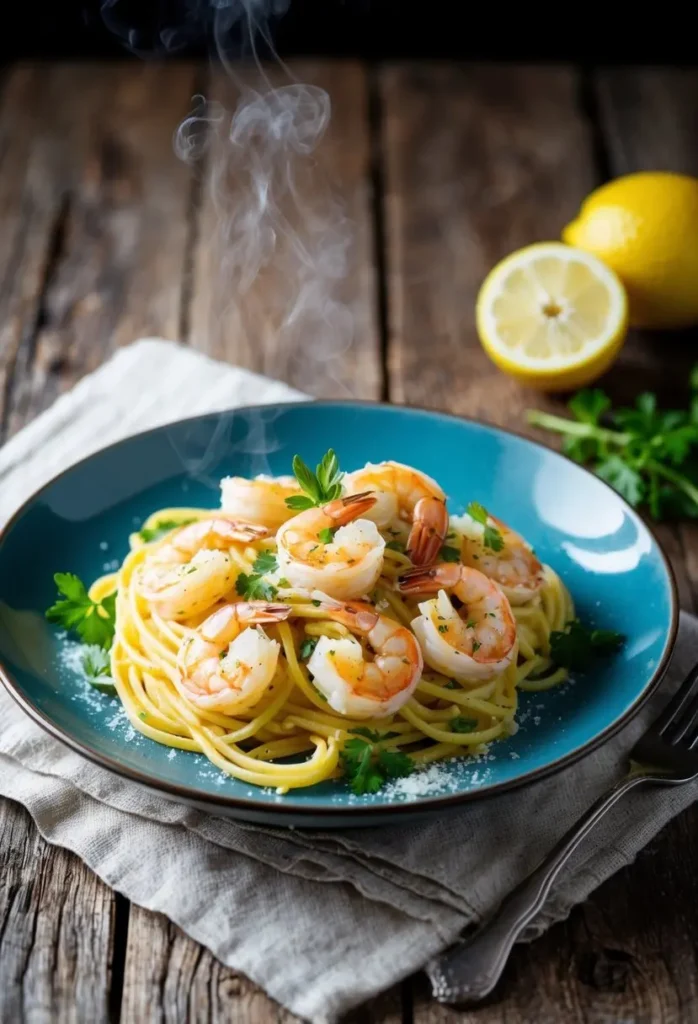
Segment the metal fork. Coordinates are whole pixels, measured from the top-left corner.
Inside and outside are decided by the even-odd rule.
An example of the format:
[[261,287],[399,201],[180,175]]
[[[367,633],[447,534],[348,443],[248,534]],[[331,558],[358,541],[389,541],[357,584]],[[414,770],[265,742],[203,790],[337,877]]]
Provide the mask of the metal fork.
[[491,918],[485,921],[474,935],[458,943],[431,965],[430,972],[436,998],[443,1003],[475,1003],[491,993],[500,978],[515,942],[541,909],[556,877],[577,848],[609,810],[630,790],[643,784],[678,785],[698,778],[698,665],[696,665],[664,709],[630,751],[628,774],[593,804],[582,818],[565,834],[537,868],[505,898]]

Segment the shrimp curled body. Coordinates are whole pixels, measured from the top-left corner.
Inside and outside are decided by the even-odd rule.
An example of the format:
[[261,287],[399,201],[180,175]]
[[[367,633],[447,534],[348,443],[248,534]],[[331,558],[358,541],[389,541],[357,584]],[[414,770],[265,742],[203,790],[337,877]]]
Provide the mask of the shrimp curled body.
[[260,475],[252,479],[240,477],[229,477],[221,479],[221,508],[231,514],[263,525],[274,531],[294,516],[295,512],[286,505],[286,499],[301,493],[297,480],[291,476],[275,477]]
[[[488,681],[501,673],[516,660],[518,647],[516,623],[508,600],[497,585],[478,570],[454,563],[441,563],[431,567],[414,569],[401,576],[398,583],[399,590],[406,595],[433,594],[438,596],[419,605],[420,614],[410,624],[419,641],[427,663],[439,672],[464,682]],[[445,591],[451,591],[463,604],[457,611]]]
[[281,527],[277,534],[279,570],[294,586],[312,591],[317,589],[340,601],[367,595],[378,580],[382,569],[385,544],[374,523],[361,517],[374,505],[375,499],[372,495],[364,493],[336,499],[321,507],[312,508],[300,513]]
[[344,482],[347,492],[351,494],[368,490],[375,492],[376,500],[373,510],[366,515],[381,529],[387,529],[401,521],[412,524],[406,547],[406,553],[416,565],[430,564],[435,560],[446,537],[449,526],[446,508],[446,496],[440,486],[426,474],[409,466],[396,462],[386,461],[378,464],[369,464],[346,477]]
[[180,674],[178,688],[181,694],[196,707],[226,714],[234,714],[254,706],[264,694],[276,671],[280,645],[261,631],[251,627],[255,624],[280,622],[286,619],[290,612],[289,606],[261,601],[249,601],[226,605],[218,609],[201,624],[193,635],[183,641],[178,654],[177,664]]
[[461,539],[461,559],[464,564],[477,569],[500,585],[512,605],[520,605],[528,602],[539,593],[545,582],[545,576],[543,566],[526,541],[517,533],[500,520],[488,515],[488,524],[498,531],[502,546],[498,551],[484,545],[484,526],[474,520],[466,513],[462,516],[451,516],[451,527]]
[[180,528],[167,537],[146,559],[140,581],[139,592],[158,614],[168,619],[182,619],[202,612],[224,596],[230,589],[234,571],[229,551],[234,544],[246,544],[268,536],[267,528],[217,515],[201,519]]
[[407,628],[377,612],[373,606],[359,602],[337,603],[325,600],[320,605],[328,618],[345,626],[353,633],[364,638],[374,651],[374,660],[367,661],[360,643],[354,638],[333,639],[321,636],[307,664],[315,685],[326,698],[330,707],[341,714],[360,719],[379,718],[393,714],[409,700],[421,676],[423,665],[422,653],[415,637]]

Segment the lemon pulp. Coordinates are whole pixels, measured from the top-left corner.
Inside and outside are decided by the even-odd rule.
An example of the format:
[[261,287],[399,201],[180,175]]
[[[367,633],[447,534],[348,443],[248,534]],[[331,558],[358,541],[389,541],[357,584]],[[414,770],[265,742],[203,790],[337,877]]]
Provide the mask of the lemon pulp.
[[553,241],[534,245],[516,252],[497,265],[487,277],[478,296],[476,314],[479,335],[486,352],[499,367],[524,383],[549,390],[565,390],[581,386],[596,378],[608,368],[622,345],[627,329],[627,302],[624,289],[616,274],[593,255]]

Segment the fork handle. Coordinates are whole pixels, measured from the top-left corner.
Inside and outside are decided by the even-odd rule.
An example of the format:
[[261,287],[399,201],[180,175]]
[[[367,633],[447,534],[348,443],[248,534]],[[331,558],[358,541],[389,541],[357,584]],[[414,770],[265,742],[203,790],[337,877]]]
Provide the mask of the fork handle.
[[476,1002],[486,997],[495,987],[502,973],[515,942],[541,909],[556,877],[583,840],[616,802],[635,786],[653,779],[651,775],[634,773],[621,780],[610,790],[599,798],[559,841],[538,867],[504,899],[492,917],[485,922],[472,938],[461,941],[429,964],[429,973],[436,998],[442,1003],[463,1003]]

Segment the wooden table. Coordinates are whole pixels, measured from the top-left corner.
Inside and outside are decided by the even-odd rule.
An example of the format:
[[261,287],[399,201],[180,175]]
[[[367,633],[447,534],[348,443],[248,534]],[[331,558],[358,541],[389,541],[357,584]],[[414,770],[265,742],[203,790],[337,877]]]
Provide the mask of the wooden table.
[[[698,173],[698,72],[676,70],[429,66],[298,65],[296,75],[330,90],[333,119],[319,156],[347,202],[357,239],[342,293],[356,324],[355,344],[326,362],[286,345],[273,331],[245,334],[229,328],[230,296],[216,281],[213,233],[217,218],[208,187],[206,161],[194,176],[172,156],[172,133],[196,92],[217,92],[207,69],[183,64],[150,67],[134,62],[115,65],[19,67],[5,70],[0,97],[0,443],[119,347],[144,334],[176,338],[221,358],[282,378],[320,397],[347,395],[429,405],[525,430],[521,412],[536,401],[555,409],[556,403],[525,392],[494,369],[479,348],[473,321],[473,300],[484,275],[497,259],[521,245],[558,236],[586,193],[607,177],[646,167]],[[44,843],[19,805],[0,803],[0,1020],[10,1022],[291,1021],[290,1015],[166,921],[108,890],[74,855]],[[698,816],[693,809],[671,824],[637,859],[534,945],[518,947],[497,995],[487,1006],[463,1014],[433,1003],[421,978],[411,979],[353,1015],[364,1022],[556,1024],[560,1022],[660,1024],[698,1020]],[[604,384],[618,400],[650,387],[666,401],[682,401],[697,336],[634,336]],[[692,608],[698,594],[698,531],[694,525],[657,528],[673,562],[684,607]]]

